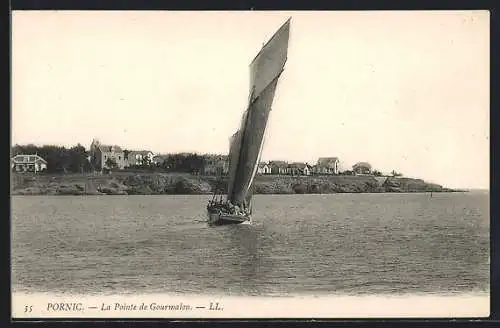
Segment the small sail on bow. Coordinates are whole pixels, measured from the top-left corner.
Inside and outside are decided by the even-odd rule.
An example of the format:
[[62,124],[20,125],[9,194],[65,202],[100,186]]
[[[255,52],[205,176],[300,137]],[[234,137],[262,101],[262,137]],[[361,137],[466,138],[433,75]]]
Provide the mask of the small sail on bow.
[[230,161],[228,189],[228,201],[235,205],[251,208],[251,188],[257,169],[263,145],[265,132],[279,77],[282,74],[287,57],[290,26],[290,19],[288,19],[262,48],[250,65],[250,88],[249,105],[243,116],[240,128],[230,139],[229,161]]

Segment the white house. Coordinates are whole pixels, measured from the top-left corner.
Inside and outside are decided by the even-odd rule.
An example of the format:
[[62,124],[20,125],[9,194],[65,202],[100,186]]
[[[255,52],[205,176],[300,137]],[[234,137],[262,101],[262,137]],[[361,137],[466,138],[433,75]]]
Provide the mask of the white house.
[[304,175],[308,176],[311,175],[312,168],[306,163],[294,162],[296,163],[290,163],[287,168],[287,173],[291,175]]
[[203,170],[203,174],[208,175],[227,175],[229,172],[229,159],[227,155],[205,155],[205,164]]
[[146,164],[152,164],[153,162],[154,154],[152,151],[146,150],[141,150],[139,151],[130,151],[126,152],[125,159],[127,163],[127,166],[135,166],[133,165],[140,166]]
[[260,174],[271,174],[271,166],[266,163],[259,163],[257,170],[257,173]]
[[336,157],[323,157],[318,159],[317,163],[314,167],[313,170],[315,174],[338,174],[339,172],[339,159]]
[[271,161],[268,163],[269,169],[270,167],[271,174],[278,175],[282,175],[287,174],[288,168],[288,163],[284,161]]
[[41,157],[37,155],[28,155],[20,154],[11,158],[11,169],[17,172],[39,172],[47,170],[47,161]]

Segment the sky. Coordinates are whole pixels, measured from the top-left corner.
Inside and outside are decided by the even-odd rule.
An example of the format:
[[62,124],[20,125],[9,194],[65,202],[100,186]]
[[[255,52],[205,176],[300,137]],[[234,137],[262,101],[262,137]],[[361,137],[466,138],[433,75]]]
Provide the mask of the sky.
[[395,170],[409,177],[416,177],[452,188],[489,188],[489,11],[433,11],[265,12],[251,11],[229,12],[107,11],[13,11],[12,19],[12,144],[54,144],[70,146],[80,143],[88,148],[94,137],[106,144],[117,144],[126,149],[148,149],[156,153],[187,152],[210,153],[228,153],[230,136],[237,130],[248,100],[249,64],[261,47],[288,18],[292,18],[287,62],[276,93],[261,160],[303,161],[314,164],[319,157],[339,157],[342,169],[350,169],[356,162],[367,161],[376,169],[385,173]]

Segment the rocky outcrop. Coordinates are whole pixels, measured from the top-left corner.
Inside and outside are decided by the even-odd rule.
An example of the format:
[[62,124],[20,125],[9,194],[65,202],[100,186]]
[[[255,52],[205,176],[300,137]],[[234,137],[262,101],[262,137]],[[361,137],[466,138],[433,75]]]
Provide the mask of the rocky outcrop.
[[428,192],[432,191],[435,192],[448,191],[448,189],[444,189],[441,185],[427,183],[423,180],[419,179],[404,178],[400,178],[388,177],[383,186],[386,193],[387,192]]
[[206,194],[211,193],[212,187],[208,182],[194,176],[182,174],[139,174],[135,175],[127,176],[121,180],[126,187],[128,194]]
[[[66,175],[29,177],[20,175],[14,176],[12,182],[12,194],[17,195],[142,195],[167,194],[209,194],[218,188],[222,193],[227,192],[227,179],[218,179],[214,177],[200,177],[187,174],[147,173],[129,173],[125,174],[113,173],[113,175],[97,176],[88,176]],[[316,194],[339,193],[370,193],[393,192],[434,192],[453,191],[436,184],[427,183],[420,179],[385,177],[359,176],[257,176],[253,188],[255,194]]]

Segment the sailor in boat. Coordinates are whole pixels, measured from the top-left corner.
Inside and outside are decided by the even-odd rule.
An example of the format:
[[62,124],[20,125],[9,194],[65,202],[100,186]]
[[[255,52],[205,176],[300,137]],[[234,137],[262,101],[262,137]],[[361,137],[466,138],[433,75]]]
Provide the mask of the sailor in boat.
[[219,200],[214,200],[210,201],[207,207],[208,210],[213,213],[224,214],[228,214],[242,216],[246,215],[248,212],[248,210],[244,204],[241,205],[233,204],[229,201],[224,201],[221,199]]
[[207,204],[207,208],[209,211],[213,211],[216,212],[221,210],[222,208],[223,210],[223,203],[222,199],[217,199],[219,200],[213,200],[209,201],[208,206]]

